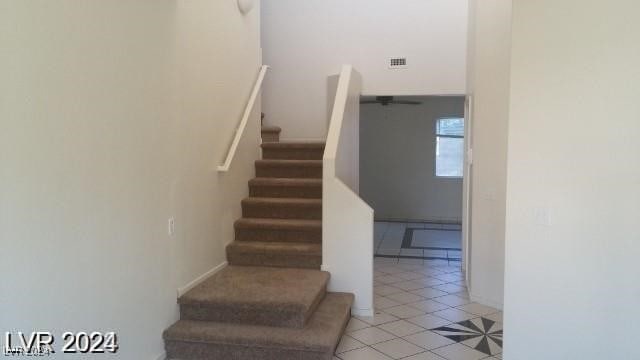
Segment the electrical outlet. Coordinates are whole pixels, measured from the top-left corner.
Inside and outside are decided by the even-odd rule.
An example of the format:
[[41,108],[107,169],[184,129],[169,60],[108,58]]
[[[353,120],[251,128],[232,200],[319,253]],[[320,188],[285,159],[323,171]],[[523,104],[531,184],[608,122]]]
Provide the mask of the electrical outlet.
[[168,235],[170,236],[174,236],[175,234],[175,219],[172,217],[168,219]]

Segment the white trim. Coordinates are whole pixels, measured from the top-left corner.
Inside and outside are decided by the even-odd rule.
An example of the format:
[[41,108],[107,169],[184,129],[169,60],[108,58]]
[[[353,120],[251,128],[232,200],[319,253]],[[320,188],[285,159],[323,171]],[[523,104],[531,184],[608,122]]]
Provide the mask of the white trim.
[[369,317],[373,317],[374,315],[374,311],[372,308],[364,309],[359,309],[352,307],[351,312],[353,316]]
[[182,287],[177,290],[177,297],[180,297],[201,283],[227,266],[229,262],[225,261],[224,262],[211,269],[190,282],[186,286]]
[[474,295],[470,293],[469,295],[472,302],[478,303],[482,305],[489,306],[498,309],[502,311],[504,306],[503,303],[499,303],[491,300],[486,299],[482,297]]
[[259,94],[260,93],[263,81],[269,66],[263,65],[261,67],[250,97],[246,107],[241,121],[235,133],[234,138],[228,151],[224,163],[216,168],[218,172],[227,172],[230,167],[244,132],[249,119],[252,113]]
[[471,276],[471,248],[472,236],[471,232],[472,228],[472,206],[471,202],[473,187],[473,176],[472,172],[473,168],[472,157],[473,140],[472,136],[473,116],[473,95],[468,95],[465,100],[465,127],[464,146],[465,150],[464,154],[465,158],[463,172],[463,202],[462,207],[463,211],[462,218],[462,236],[463,248],[462,255],[463,261],[462,266],[465,273],[465,282],[468,288],[470,288]]

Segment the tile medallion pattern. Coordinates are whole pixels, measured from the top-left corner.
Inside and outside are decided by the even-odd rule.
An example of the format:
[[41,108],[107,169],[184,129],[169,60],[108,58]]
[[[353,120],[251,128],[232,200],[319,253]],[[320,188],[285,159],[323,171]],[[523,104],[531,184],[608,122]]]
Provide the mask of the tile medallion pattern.
[[[374,317],[356,316],[352,317],[336,350],[334,360],[387,360],[391,359],[414,360],[494,360],[502,358],[502,312],[497,309],[473,302],[469,298],[463,273],[459,262],[441,259],[421,259],[400,257],[378,257],[374,258]],[[390,227],[387,231],[394,231],[400,236],[404,229]]]
[[502,352],[502,341],[503,337],[502,326],[498,323],[492,320],[481,317],[475,319],[467,320],[436,328],[431,330],[434,332],[456,342],[465,344],[488,355],[494,355]]

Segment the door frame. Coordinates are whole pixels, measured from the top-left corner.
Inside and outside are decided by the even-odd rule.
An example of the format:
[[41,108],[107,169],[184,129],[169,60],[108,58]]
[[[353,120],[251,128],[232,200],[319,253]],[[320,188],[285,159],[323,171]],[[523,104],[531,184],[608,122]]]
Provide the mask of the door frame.
[[465,98],[465,112],[464,157],[463,186],[462,223],[462,267],[465,274],[465,280],[467,288],[470,289],[471,280],[470,277],[472,264],[470,260],[472,249],[472,230],[472,215],[471,211],[472,207],[471,200],[472,202],[473,182],[473,140],[472,136],[473,118],[473,96],[468,94]]

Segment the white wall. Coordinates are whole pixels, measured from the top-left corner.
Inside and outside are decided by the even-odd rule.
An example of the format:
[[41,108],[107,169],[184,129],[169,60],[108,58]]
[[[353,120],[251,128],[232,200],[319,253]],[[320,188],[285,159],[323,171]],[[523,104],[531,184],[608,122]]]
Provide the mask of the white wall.
[[361,316],[373,316],[373,229],[374,217],[373,210],[358,196],[359,180],[359,125],[360,97],[362,82],[361,75],[347,64],[341,71],[336,88],[336,93],[325,151],[323,157],[323,199],[322,270],[330,272],[331,276],[328,286],[328,291],[347,292],[354,294],[354,301],[351,314]]
[[[251,158],[259,152],[245,151],[245,158],[237,158],[232,174],[220,178],[214,169],[223,159],[235,127],[240,118],[259,67],[259,7],[244,18],[237,12],[236,1],[166,1],[22,1],[0,1],[0,68],[3,75],[0,84],[0,243],[3,253],[0,270],[3,276],[0,294],[0,331],[53,331],[59,338],[62,331],[117,331],[121,343],[118,359],[156,359],[163,351],[161,331],[177,319],[176,289],[225,261],[224,245],[232,239],[232,220],[239,215],[239,200],[247,191],[246,181],[252,174]],[[167,235],[167,218],[176,217],[176,236]],[[56,358],[78,358],[57,353]],[[236,204],[230,213],[226,204]],[[83,358],[105,358],[84,354]]]
[[470,0],[470,7],[468,92],[472,99],[471,147],[473,148],[473,164],[471,170],[472,187],[471,192],[471,221],[469,267],[469,291],[473,300],[496,307],[502,307],[504,290],[504,242],[506,187],[507,135],[509,112],[509,83],[511,16],[511,0]]
[[462,214],[462,179],[435,177],[435,161],[436,141],[435,128],[437,119],[448,117],[464,117],[464,97],[408,97],[399,99],[421,101],[421,105],[361,105],[360,138],[360,196],[374,208],[377,219],[439,220],[460,221]]
[[[363,75],[363,90],[364,94],[418,95],[465,94],[466,33],[467,25],[467,0],[304,0],[264,0],[262,10],[262,37],[265,63],[273,67],[270,78],[266,82],[264,97],[265,122],[283,127],[282,138],[325,138],[327,129],[329,101],[327,97],[327,77],[338,73],[342,64],[351,64]],[[410,68],[403,70],[388,70],[388,58],[406,55]]]
[[536,359],[639,359],[640,351],[637,342],[640,331],[640,281],[640,236],[638,230],[640,215],[640,107],[640,46],[638,41],[640,2],[627,0],[599,2],[541,0],[537,1],[515,0],[514,4],[507,204],[505,316],[505,359],[531,360]]

